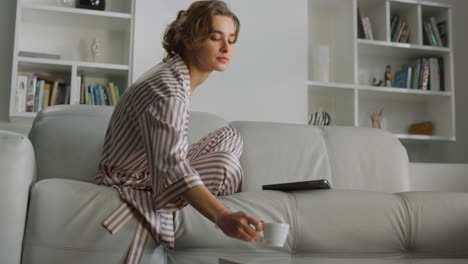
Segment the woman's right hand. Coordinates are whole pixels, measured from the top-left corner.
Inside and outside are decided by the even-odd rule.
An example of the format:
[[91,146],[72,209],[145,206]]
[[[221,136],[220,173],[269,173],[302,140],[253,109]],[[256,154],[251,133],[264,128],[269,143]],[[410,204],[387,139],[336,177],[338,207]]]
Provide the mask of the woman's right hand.
[[[216,224],[227,236],[248,242],[258,242],[262,241],[261,236],[257,233],[263,231],[263,223],[246,213],[241,211],[234,213],[227,210],[223,210],[217,217]],[[255,229],[250,226],[253,225]]]

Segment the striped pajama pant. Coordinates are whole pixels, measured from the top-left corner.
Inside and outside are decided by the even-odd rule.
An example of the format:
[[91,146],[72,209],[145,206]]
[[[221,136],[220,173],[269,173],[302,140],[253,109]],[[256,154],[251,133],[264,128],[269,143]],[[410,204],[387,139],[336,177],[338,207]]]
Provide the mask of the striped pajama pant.
[[[135,190],[128,188],[121,188],[112,186],[117,188],[122,198],[125,202],[102,223],[104,227],[114,234],[133,217],[139,219],[137,227],[131,244],[126,263],[140,263],[148,236],[152,234],[156,241],[167,248],[174,249],[174,212],[183,208],[188,204],[180,195],[172,202],[161,208],[157,207],[158,201],[154,201],[151,191]],[[187,157],[192,167],[196,170],[207,189],[215,196],[221,196],[233,194],[242,190],[243,182],[243,172],[239,161],[243,148],[242,138],[238,131],[231,126],[225,126],[211,133],[197,142],[189,146]]]

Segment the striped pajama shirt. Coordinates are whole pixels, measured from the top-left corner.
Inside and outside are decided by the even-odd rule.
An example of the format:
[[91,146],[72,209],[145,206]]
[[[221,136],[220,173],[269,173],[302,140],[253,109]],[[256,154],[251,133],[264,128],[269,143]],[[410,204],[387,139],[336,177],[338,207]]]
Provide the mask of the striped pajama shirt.
[[174,227],[174,212],[185,207],[188,203],[180,196],[183,192],[200,185],[205,185],[212,194],[219,196],[240,192],[243,184],[243,173],[239,160],[243,146],[242,138],[237,130],[231,126],[222,127],[192,145],[188,146],[188,135],[190,76],[187,68],[180,56],[176,56],[164,63],[160,63],[146,73],[126,90],[114,110],[109,123],[95,180],[99,184],[113,187],[117,189],[124,203],[102,223],[113,234],[133,217],[140,219],[127,258],[127,263],[140,263],[147,237],[151,234],[158,243],[172,250],[175,246]]

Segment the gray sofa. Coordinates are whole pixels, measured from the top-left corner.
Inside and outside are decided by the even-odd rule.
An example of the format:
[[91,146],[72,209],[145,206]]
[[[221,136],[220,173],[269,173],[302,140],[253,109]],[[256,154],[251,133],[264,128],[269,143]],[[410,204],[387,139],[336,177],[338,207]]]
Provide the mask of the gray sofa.
[[[194,142],[215,129],[230,124],[238,129],[243,137],[245,146],[241,161],[245,174],[244,192],[219,198],[231,211],[243,210],[262,220],[289,223],[290,232],[283,248],[272,248],[262,244],[247,243],[229,238],[189,206],[176,213],[176,250],[168,251],[149,239],[145,249],[142,263],[218,263],[220,258],[238,262],[225,263],[418,263],[425,260],[460,263],[468,262],[468,192],[412,192],[408,176],[408,159],[405,149],[393,135],[382,130],[347,127],[317,127],[295,124],[238,121],[229,123],[213,114],[194,112],[190,116],[189,143]],[[101,226],[101,222],[121,204],[117,191],[108,187],[94,185],[93,179],[112,107],[76,105],[50,107],[37,114],[29,138],[5,131],[0,131],[0,160],[2,180],[0,206],[2,217],[0,228],[0,263],[40,264],[59,263],[124,263],[137,224],[134,218],[116,234],[112,235]],[[261,191],[261,184],[304,180],[326,178],[331,182],[334,190],[290,192]]]

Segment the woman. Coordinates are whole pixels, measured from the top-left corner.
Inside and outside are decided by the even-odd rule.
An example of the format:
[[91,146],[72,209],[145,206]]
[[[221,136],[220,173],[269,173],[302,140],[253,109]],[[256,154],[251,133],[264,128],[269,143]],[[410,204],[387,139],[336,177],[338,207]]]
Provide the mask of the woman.
[[243,175],[239,160],[243,147],[242,139],[238,131],[230,126],[220,128],[189,147],[187,140],[189,99],[196,88],[207,79],[212,71],[225,71],[232,56],[233,45],[237,40],[240,24],[237,18],[222,1],[199,1],[193,3],[187,11],[180,11],[175,21],[167,27],[163,43],[167,55],[163,61],[147,72],[124,92],[111,117],[96,178],[96,183],[116,187],[125,203],[102,224],[113,233],[129,220],[134,214],[141,219],[134,238],[127,261],[131,263],[140,261],[148,232],[152,234],[157,241],[168,248],[174,248],[173,213],[189,204],[214,223],[228,236],[250,242],[261,241],[260,233],[263,229],[262,223],[245,212],[230,212],[215,196],[226,195],[241,191]]

